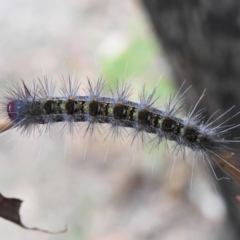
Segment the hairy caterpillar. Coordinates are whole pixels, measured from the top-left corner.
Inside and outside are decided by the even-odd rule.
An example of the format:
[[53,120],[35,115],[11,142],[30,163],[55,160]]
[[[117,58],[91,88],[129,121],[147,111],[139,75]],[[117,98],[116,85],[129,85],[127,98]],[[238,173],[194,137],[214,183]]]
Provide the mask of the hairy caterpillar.
[[[202,110],[196,111],[199,102],[204,96],[204,91],[198,101],[184,118],[177,117],[178,113],[182,109],[184,94],[189,88],[182,93],[180,93],[184,83],[175,96],[170,98],[166,108],[162,111],[154,106],[158,98],[156,96],[156,86],[149,95],[144,87],[139,95],[140,99],[139,103],[133,102],[129,100],[133,90],[130,84],[123,82],[116,81],[115,89],[110,91],[112,96],[108,97],[101,94],[107,82],[100,77],[95,84],[88,80],[88,88],[84,89],[85,95],[79,96],[80,83],[77,79],[73,80],[70,77],[67,79],[62,78],[60,90],[61,97],[56,93],[57,89],[56,82],[50,81],[46,76],[43,80],[34,85],[32,89],[26,86],[24,82],[8,88],[6,96],[4,97],[3,112],[7,118],[11,120],[11,125],[7,128],[17,127],[24,134],[31,134],[37,130],[40,133],[51,128],[51,125],[60,122],[64,123],[64,126],[68,125],[71,133],[74,135],[79,129],[74,126],[82,122],[87,122],[88,124],[86,131],[92,134],[96,126],[107,124],[110,126],[109,131],[106,135],[116,139],[127,129],[131,129],[132,138],[132,142],[139,136],[144,145],[146,142],[146,135],[150,136],[150,141],[153,146],[158,147],[161,142],[166,140],[174,143],[174,152],[184,151],[186,147],[201,157],[203,161],[213,172],[212,163],[216,164],[230,175],[239,180],[240,171],[233,160],[233,151],[226,145],[231,142],[240,142],[237,140],[228,140],[225,138],[229,135],[229,131],[240,125],[231,126],[225,125],[230,119],[224,121],[218,125],[213,125],[226,114],[224,113],[213,120],[212,119],[216,112],[207,120],[204,119],[204,115]],[[233,107],[226,111],[229,112]]]

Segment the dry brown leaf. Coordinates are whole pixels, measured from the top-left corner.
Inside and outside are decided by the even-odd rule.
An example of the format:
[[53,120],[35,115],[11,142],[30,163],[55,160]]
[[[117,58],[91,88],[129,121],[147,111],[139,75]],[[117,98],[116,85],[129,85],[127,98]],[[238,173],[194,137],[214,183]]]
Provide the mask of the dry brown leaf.
[[34,227],[32,228],[26,227],[26,226],[22,224],[21,219],[19,212],[19,210],[21,206],[22,201],[18,199],[14,198],[7,198],[0,194],[0,217],[1,217],[14,223],[26,229],[30,230],[39,231],[51,234],[65,233],[67,230],[66,226],[65,229],[55,232],[49,231]]

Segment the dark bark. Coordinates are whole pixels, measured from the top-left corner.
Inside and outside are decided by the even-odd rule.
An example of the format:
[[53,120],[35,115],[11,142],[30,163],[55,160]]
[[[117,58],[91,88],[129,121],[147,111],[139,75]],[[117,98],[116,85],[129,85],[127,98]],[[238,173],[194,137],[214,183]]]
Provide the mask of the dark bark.
[[[206,108],[206,116],[210,116],[214,112],[219,109],[223,112],[236,105],[235,109],[224,116],[225,120],[231,117],[240,110],[240,9],[240,1],[236,0],[187,0],[183,1],[175,0],[142,0],[144,5],[148,12],[156,33],[165,51],[166,56],[172,68],[176,82],[181,85],[184,79],[187,79],[187,83],[194,86],[186,95],[186,104],[190,107],[199,97],[205,88],[208,89],[204,98],[200,103],[199,108]],[[238,184],[232,181],[231,184],[222,182],[219,185],[228,205],[229,215],[229,221],[236,235],[236,239],[240,239],[240,222],[239,211],[231,199],[239,193],[240,189]],[[233,131],[231,138],[240,137],[240,126]],[[240,124],[240,114],[229,122],[229,124]],[[238,146],[230,146],[239,149],[239,143]]]

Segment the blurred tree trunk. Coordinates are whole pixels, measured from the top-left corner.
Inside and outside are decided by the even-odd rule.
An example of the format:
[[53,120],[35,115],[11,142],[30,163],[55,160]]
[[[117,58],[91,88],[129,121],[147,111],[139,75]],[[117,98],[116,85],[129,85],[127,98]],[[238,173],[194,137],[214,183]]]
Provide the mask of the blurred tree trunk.
[[[176,82],[181,85],[184,79],[187,79],[187,83],[194,86],[186,93],[186,103],[188,107],[197,101],[205,88],[208,89],[204,98],[200,103],[199,109],[205,108],[207,117],[219,109],[223,112],[236,105],[235,109],[224,116],[225,120],[233,116],[236,112],[240,110],[240,1],[236,0],[187,0],[183,1],[175,0],[142,0],[144,5],[148,12],[156,33],[165,51],[166,56],[172,68]],[[236,235],[235,239],[240,239],[240,223],[239,210],[232,200],[240,191],[239,185],[233,181],[229,182],[220,181],[219,186],[227,203],[229,212],[229,222]],[[229,124],[240,124],[240,114],[227,123]],[[240,126],[233,131],[231,138],[240,137]],[[239,149],[239,145],[230,147]],[[219,168],[214,170],[218,172]]]

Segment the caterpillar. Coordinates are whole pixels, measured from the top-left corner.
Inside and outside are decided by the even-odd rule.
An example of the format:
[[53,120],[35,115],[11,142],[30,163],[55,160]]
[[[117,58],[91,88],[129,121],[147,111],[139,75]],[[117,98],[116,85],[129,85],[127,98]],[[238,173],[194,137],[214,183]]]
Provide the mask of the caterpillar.
[[16,128],[20,130],[22,134],[31,134],[36,131],[41,134],[43,132],[50,129],[52,124],[63,123],[65,128],[68,124],[72,136],[80,129],[75,127],[84,122],[87,122],[87,127],[85,133],[93,134],[95,127],[107,124],[110,126],[106,136],[116,139],[124,133],[126,129],[131,129],[132,141],[133,143],[139,136],[143,144],[146,144],[146,139],[150,139],[150,143],[156,148],[164,141],[169,141],[174,143],[173,151],[177,152],[189,149],[194,153],[201,157],[206,166],[209,166],[213,172],[212,164],[216,164],[223,170],[239,181],[240,177],[240,171],[234,159],[234,151],[228,147],[228,143],[235,142],[239,142],[239,140],[227,140],[229,132],[240,125],[229,126],[225,124],[239,113],[217,125],[214,124],[228,112],[231,111],[233,107],[213,120],[216,112],[206,121],[203,110],[197,110],[198,105],[205,93],[204,91],[197,102],[183,118],[178,117],[179,113],[183,108],[184,94],[188,91],[190,87],[181,93],[185,81],[174,96],[170,97],[167,105],[163,111],[155,106],[158,99],[156,95],[157,86],[148,94],[145,85],[139,95],[139,102],[129,101],[133,91],[132,86],[124,81],[116,81],[114,89],[111,89],[111,96],[103,96],[103,90],[106,85],[106,81],[101,77],[94,83],[88,79],[88,87],[84,91],[85,95],[78,95],[80,88],[80,82],[76,79],[66,78],[62,78],[58,94],[56,82],[50,80],[45,76],[43,80],[39,80],[31,89],[23,81],[8,88],[2,102],[2,112],[7,120],[11,121],[5,130],[10,128]]

